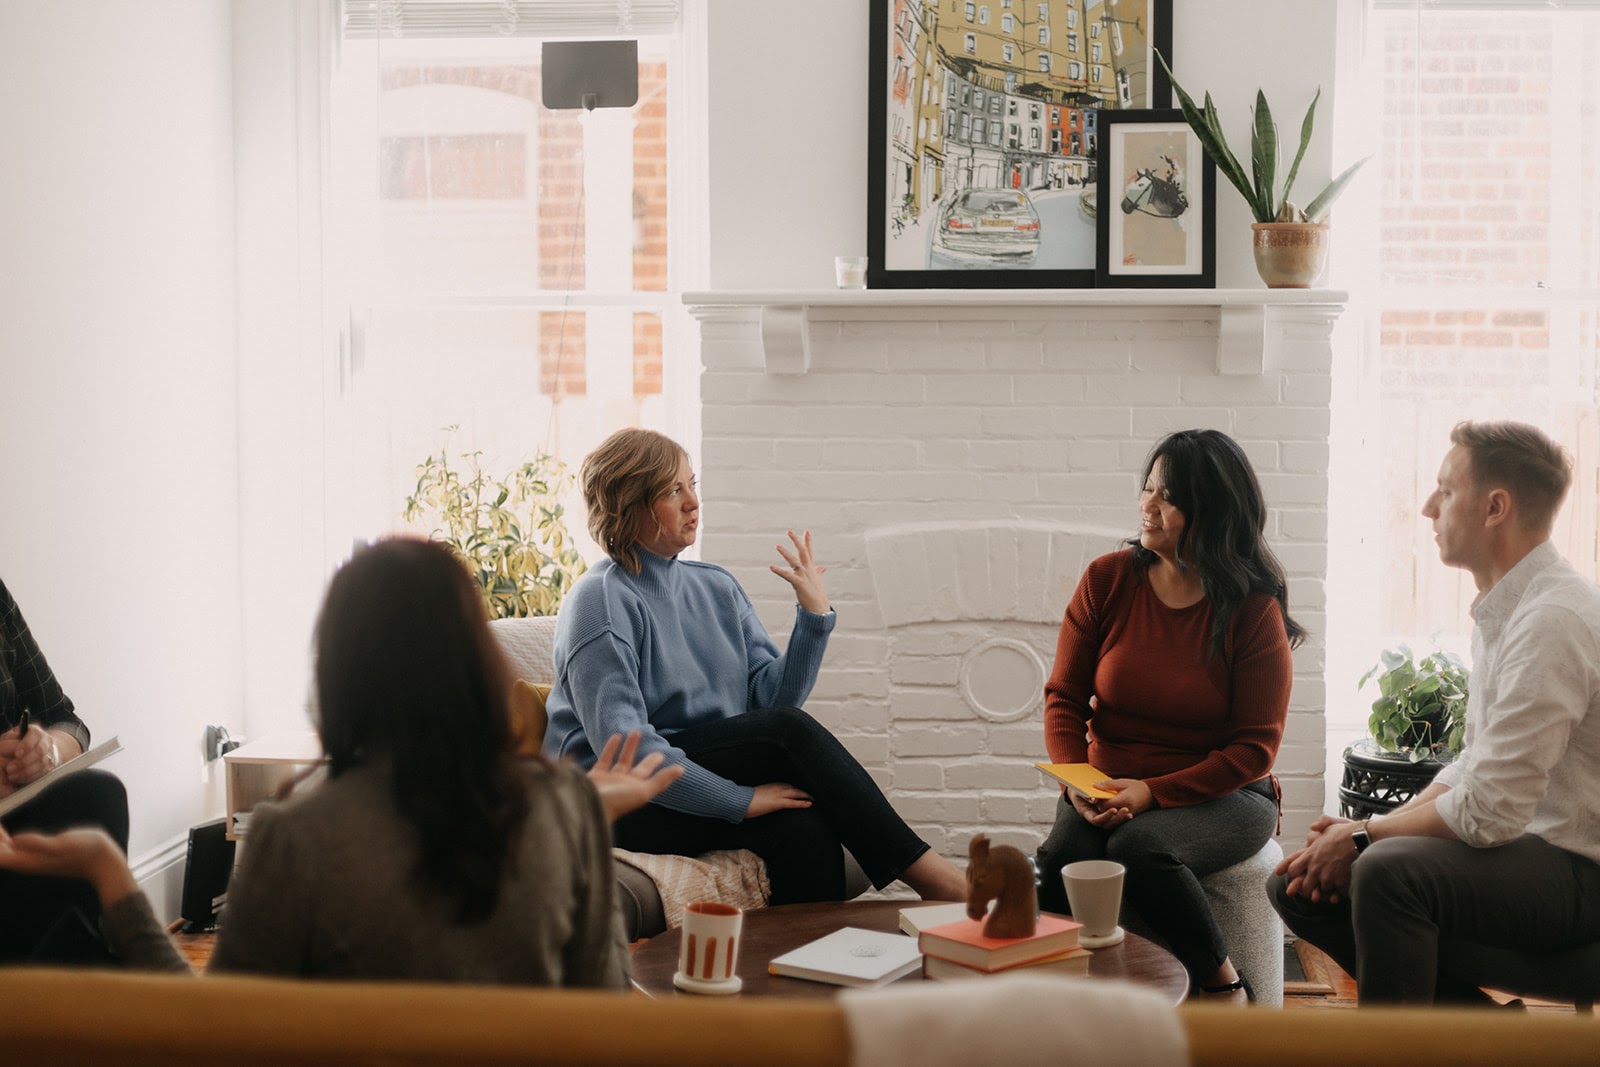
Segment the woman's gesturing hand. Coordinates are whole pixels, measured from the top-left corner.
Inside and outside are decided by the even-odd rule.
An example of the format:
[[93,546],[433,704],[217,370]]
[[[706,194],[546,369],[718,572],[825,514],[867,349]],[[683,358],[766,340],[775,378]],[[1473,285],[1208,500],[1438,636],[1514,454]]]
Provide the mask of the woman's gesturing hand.
[[588,772],[588,778],[599,794],[608,819],[612,821],[642,807],[683,775],[684,769],[681,765],[663,766],[666,757],[664,753],[653,753],[635,763],[640,736],[639,731],[631,731],[625,740],[619,735],[612,735]]
[[802,538],[790,529],[787,533],[794,546],[792,550],[781,544],[775,547],[788,566],[771,565],[770,569],[794,588],[799,606],[815,614],[826,614],[831,608],[821,577],[828,567],[816,563],[813,554],[810,530],[806,530]]
[[746,818],[754,818],[780,810],[794,808],[806,808],[811,806],[812,800],[809,794],[787,783],[768,783],[754,787],[754,793],[747,809]]

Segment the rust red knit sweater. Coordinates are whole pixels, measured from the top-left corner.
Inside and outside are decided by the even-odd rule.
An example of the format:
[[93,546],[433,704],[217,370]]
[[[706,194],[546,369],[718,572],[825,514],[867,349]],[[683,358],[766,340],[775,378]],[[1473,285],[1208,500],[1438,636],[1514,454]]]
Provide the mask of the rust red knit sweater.
[[1280,608],[1271,595],[1253,594],[1239,608],[1228,631],[1225,655],[1208,659],[1213,611],[1208,599],[1183,610],[1166,607],[1135,568],[1131,549],[1100,557],[1087,567],[1064,616],[1053,672],[1046,685],[1045,732],[1048,751],[1053,762],[1089,762],[1113,777],[1144,779],[1161,807],[1186,806],[1225,795],[1265,776],[1272,767],[1284,729],[1292,680],[1292,659]]

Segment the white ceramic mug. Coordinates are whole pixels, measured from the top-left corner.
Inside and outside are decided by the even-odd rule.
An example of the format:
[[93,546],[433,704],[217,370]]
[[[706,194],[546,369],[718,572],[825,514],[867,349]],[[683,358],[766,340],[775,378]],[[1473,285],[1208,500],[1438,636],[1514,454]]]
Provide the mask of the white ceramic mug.
[[1125,868],[1121,864],[1107,860],[1085,860],[1068,864],[1062,868],[1061,875],[1074,919],[1084,925],[1079,938],[1081,946],[1089,948],[1102,948],[1120,943],[1126,934],[1118,924]]
[[676,987],[689,992],[723,994],[738,992],[742,986],[737,970],[744,912],[732,905],[714,901],[695,901],[685,906],[682,923],[679,966],[673,980]]

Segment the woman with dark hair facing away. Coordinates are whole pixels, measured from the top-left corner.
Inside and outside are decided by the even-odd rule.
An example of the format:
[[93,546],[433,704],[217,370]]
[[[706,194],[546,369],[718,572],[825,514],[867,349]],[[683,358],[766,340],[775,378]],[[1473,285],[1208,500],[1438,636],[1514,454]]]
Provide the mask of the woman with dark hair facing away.
[[1096,801],[1064,789],[1053,829],[1036,854],[1042,880],[1041,907],[1068,910],[1060,868],[1078,859],[1108,858],[1126,866],[1125,896],[1182,961],[1194,986],[1205,993],[1251,993],[1235,969],[1198,879],[1253,856],[1275,831],[1279,809],[1277,783],[1270,773],[1284,729],[1292,680],[1291,649],[1305,633],[1287,614],[1286,583],[1281,566],[1264,540],[1266,508],[1257,478],[1240,445],[1219,430],[1187,430],[1168,435],[1150,452],[1139,497],[1140,531],[1125,547],[1088,565],[1064,614],[1053,671],[1046,684],[1045,733],[1048,752],[1055,763],[1089,762],[1110,776],[1099,785],[1115,795]]
[[770,569],[795,590],[795,623],[783,652],[772,642],[738,580],[719,566],[679,558],[696,540],[701,513],[695,478],[684,448],[657,432],[629,428],[614,433],[585,459],[580,474],[590,533],[608,556],[582,575],[562,603],[555,642],[555,681],[549,699],[545,750],[587,763],[595,757],[594,740],[637,729],[642,753],[662,754],[685,771],[681,779],[644,808],[616,822],[617,845],[641,853],[696,855],[714,849],[748,848],[766,862],[773,904],[841,899],[844,892],[843,844],[878,888],[900,878],[925,898],[965,899],[965,876],[908,828],[858,762],[829,731],[800,709],[815,681],[835,619],[808,532],[777,548],[785,564]]
[[[468,573],[442,544],[395,538],[358,551],[330,583],[317,628],[315,682],[327,780],[253,809],[242,861],[233,881],[210,969],[285,975],[621,988],[627,983],[626,949],[617,915],[606,808],[596,787],[575,767],[515,756],[509,705],[510,677]],[[110,839],[94,830],[0,838],[0,866],[88,878],[106,906],[101,925],[116,955],[131,966],[185,969]],[[642,803],[677,776],[650,774],[659,760],[622,772],[613,767],[617,740],[602,753],[600,781],[633,793],[618,809]]]

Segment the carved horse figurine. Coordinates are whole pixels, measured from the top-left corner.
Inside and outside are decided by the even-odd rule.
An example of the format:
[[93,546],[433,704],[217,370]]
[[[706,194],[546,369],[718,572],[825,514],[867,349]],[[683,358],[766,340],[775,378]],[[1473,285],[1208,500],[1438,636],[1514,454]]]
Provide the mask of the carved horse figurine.
[[992,846],[986,834],[978,833],[972,838],[969,847],[967,913],[974,920],[983,917],[991,900],[997,901],[983,926],[983,935],[994,938],[1015,938],[1032,936],[1036,932],[1037,914],[1037,892],[1032,866],[1020,849],[1006,845]]

